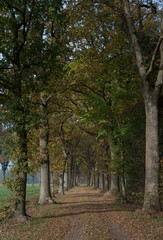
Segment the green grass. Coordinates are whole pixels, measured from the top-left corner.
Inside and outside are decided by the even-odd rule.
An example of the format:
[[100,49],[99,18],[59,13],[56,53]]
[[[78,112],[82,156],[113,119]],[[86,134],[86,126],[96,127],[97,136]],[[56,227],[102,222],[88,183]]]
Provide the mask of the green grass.
[[27,185],[27,198],[28,202],[31,198],[36,197],[38,197],[39,196],[40,190],[39,186],[37,185],[33,187],[29,185]]
[[[3,203],[4,206],[7,206],[9,203],[9,198],[12,198],[13,196],[13,195],[12,191],[7,188],[6,188],[1,185],[0,186],[0,202]],[[28,184],[27,187],[27,198],[26,196],[27,201],[31,201],[29,200],[36,197],[39,197],[40,190],[39,185],[35,184],[35,185],[33,188],[31,184]],[[54,190],[56,191],[58,190],[58,186],[55,186]]]
[[9,199],[8,201],[9,197],[12,197],[13,195],[12,191],[4,187],[0,186],[0,202],[4,204],[2,205],[6,205],[5,206],[9,204]]
[[[10,201],[8,200],[13,197],[13,195],[12,191],[7,188],[4,187],[3,188],[1,184],[0,189],[0,202],[5,206],[9,205]],[[35,185],[33,188],[31,185],[27,185],[27,200],[28,202],[31,198],[36,197],[40,196],[39,195],[40,189],[38,185]]]

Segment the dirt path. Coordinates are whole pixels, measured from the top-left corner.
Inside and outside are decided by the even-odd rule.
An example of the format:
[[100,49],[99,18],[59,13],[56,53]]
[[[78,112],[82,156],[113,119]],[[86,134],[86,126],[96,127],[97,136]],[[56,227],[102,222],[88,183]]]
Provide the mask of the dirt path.
[[103,240],[107,239],[114,240],[112,239],[121,240],[131,240],[128,236],[116,226],[112,220],[108,218],[108,205],[105,201],[101,199],[102,195],[98,192],[93,191],[86,187],[81,187],[69,194],[71,200],[72,198],[76,201],[68,204],[72,204],[72,208],[71,215],[73,218],[71,222],[70,229],[66,235],[65,240],[91,240]]
[[[56,200],[59,204],[55,204],[43,206],[33,206],[28,209],[28,214],[32,217],[31,221],[25,223],[12,220],[9,222],[2,223],[0,227],[0,240],[25,240],[29,239],[34,240],[38,239],[41,240],[147,240],[161,240],[161,232],[159,236],[159,232],[161,229],[161,225],[154,225],[154,228],[149,228],[148,222],[143,226],[143,231],[141,228],[141,219],[138,224],[135,219],[131,219],[132,212],[126,212],[121,210],[111,199],[105,198],[103,196],[98,190],[94,190],[84,186],[72,189],[63,196],[58,195]],[[151,233],[153,233],[156,226],[160,228],[153,237]],[[148,231],[144,230],[147,223],[147,229],[151,229]],[[144,223],[144,219],[142,219],[142,223]]]

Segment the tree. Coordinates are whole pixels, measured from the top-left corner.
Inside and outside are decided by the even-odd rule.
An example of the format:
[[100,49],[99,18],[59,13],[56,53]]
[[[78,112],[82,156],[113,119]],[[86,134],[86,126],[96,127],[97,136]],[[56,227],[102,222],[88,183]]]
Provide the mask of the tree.
[[[144,101],[146,117],[146,165],[145,190],[144,203],[143,207],[145,210],[154,209],[160,209],[158,186],[159,161],[159,148],[158,125],[158,113],[159,111],[158,106],[158,102],[161,94],[161,90],[163,85],[163,28],[163,17],[162,21],[160,33],[160,37],[157,43],[154,51],[152,57],[150,64],[145,61],[145,56],[141,48],[139,41],[138,32],[135,27],[133,18],[131,14],[130,5],[129,0],[123,0],[124,11],[127,23],[135,54],[136,58],[136,62],[140,77],[141,81],[141,85],[142,93]],[[160,50],[160,64],[155,81],[152,79],[151,75],[154,70],[154,64],[158,55],[159,48]],[[140,4],[140,8],[144,6]]]
[[[0,50],[2,57],[0,61],[1,69],[1,81],[0,83],[3,90],[2,93],[6,97],[5,112],[6,122],[11,124],[13,130],[17,133],[19,149],[19,154],[17,157],[17,164],[15,172],[16,173],[17,183],[19,191],[15,191],[15,208],[12,214],[14,216],[26,216],[25,202],[26,200],[26,177],[28,169],[27,152],[27,130],[31,122],[30,119],[29,108],[31,107],[27,104],[28,98],[28,94],[31,90],[30,80],[32,84],[32,72],[28,69],[36,63],[35,58],[32,54],[33,48],[35,44],[35,39],[33,44],[30,44],[31,37],[36,33],[36,26],[34,26],[33,21],[35,16],[34,9],[35,5],[34,1],[26,1],[20,6],[18,1],[1,1],[0,7],[1,9],[1,31],[4,36],[0,38],[1,48]],[[35,55],[37,53],[38,47],[35,51]]]
[[[4,104],[5,109],[3,117],[3,120],[10,129],[17,134],[19,151],[16,160],[17,164],[15,169],[16,181],[12,181],[17,185],[20,191],[15,191],[15,209],[11,215],[18,217],[22,216],[26,216],[26,210],[25,206],[26,200],[26,178],[28,170],[28,148],[27,144],[28,140],[27,136],[30,129],[36,126],[36,124],[40,118],[32,109],[38,106],[31,102],[32,94],[36,94],[45,88],[48,73],[51,69],[56,59],[57,54],[58,54],[56,45],[50,45],[50,39],[51,33],[57,37],[52,30],[58,11],[56,5],[60,5],[61,1],[36,1],[32,0],[20,2],[19,0],[3,0],[0,4],[1,13],[0,14],[1,25],[0,50],[1,55],[0,64],[0,71],[1,103]],[[40,67],[45,70],[44,79],[39,73]],[[50,25],[52,28],[48,29]],[[39,37],[44,35],[44,37]]]
[[41,104],[40,109],[42,118],[40,128],[40,164],[41,184],[39,202],[39,204],[43,204],[49,202],[47,203],[52,203],[50,187],[50,173],[49,154],[48,144],[49,140],[49,129],[48,116],[47,109],[48,99],[49,99],[42,91],[41,96]]

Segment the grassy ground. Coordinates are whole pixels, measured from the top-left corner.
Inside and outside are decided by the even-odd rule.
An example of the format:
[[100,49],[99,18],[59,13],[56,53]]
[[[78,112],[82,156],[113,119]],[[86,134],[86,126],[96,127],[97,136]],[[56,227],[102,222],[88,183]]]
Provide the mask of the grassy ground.
[[[5,212],[8,207],[12,204],[13,194],[11,190],[5,187],[3,187],[0,183],[0,220],[5,216]],[[26,199],[29,206],[29,202],[31,202],[34,198],[36,202],[38,201],[40,190],[40,188],[38,184],[35,184],[35,185],[33,188],[31,184],[27,184],[27,195]],[[57,191],[58,187],[59,186],[55,186],[54,190]]]
[[[12,199],[13,194],[9,189],[4,187],[1,184],[0,187],[0,202],[5,206],[9,205],[10,201],[11,197]],[[27,186],[27,200],[29,201],[31,198],[39,196],[40,189],[38,185],[35,185],[33,188],[29,183]]]
[[[5,217],[10,205],[12,206],[12,204],[13,194],[11,190],[7,188],[2,186],[1,184],[0,186],[0,220],[4,218]],[[40,196],[39,195],[40,189],[38,185],[35,185],[33,188],[30,184],[28,185],[27,186],[27,196],[26,200],[29,202],[32,198],[36,198]]]

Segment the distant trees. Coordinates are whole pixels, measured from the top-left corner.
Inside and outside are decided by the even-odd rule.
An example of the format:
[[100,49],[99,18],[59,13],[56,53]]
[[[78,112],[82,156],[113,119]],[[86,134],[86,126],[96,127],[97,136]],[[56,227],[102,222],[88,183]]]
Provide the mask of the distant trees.
[[4,186],[6,179],[6,175],[5,174],[7,169],[9,165],[9,160],[8,159],[3,157],[1,152],[0,155],[0,161],[1,167],[3,174],[3,178],[2,183]]
[[5,130],[5,129],[0,123],[0,162],[3,175],[2,183],[4,186],[6,179],[6,171],[9,165],[10,160],[9,159],[9,155],[6,149],[5,148],[5,141],[7,137]]

